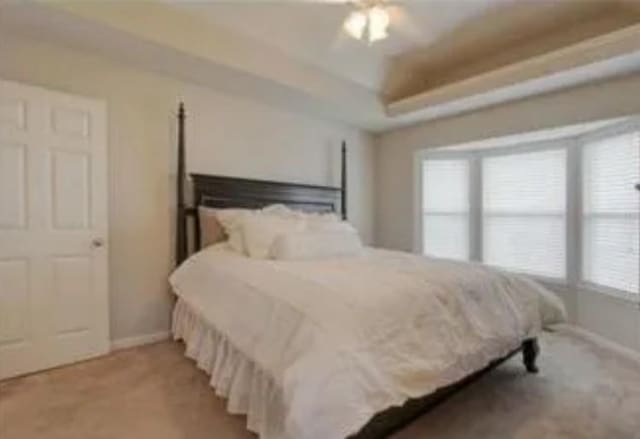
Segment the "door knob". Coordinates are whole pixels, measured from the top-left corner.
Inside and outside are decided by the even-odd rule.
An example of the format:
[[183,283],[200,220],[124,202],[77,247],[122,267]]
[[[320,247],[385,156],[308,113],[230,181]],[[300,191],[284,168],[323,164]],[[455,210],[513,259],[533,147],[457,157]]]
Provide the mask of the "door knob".
[[91,244],[93,248],[98,248],[103,247],[104,243],[104,241],[100,238],[94,238],[91,243]]

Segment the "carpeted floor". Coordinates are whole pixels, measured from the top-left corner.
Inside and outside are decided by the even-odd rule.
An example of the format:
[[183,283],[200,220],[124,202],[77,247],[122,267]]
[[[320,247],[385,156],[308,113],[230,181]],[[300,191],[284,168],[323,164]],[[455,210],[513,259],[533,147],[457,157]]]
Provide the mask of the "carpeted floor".
[[[256,438],[245,430],[243,417],[227,415],[223,403],[208,386],[207,377],[182,355],[183,345],[170,341],[119,352],[107,357],[0,383],[0,439],[227,439]],[[532,438],[640,438],[640,363],[565,330],[542,336],[541,374],[526,375],[518,357],[503,365],[395,435],[394,439],[423,438]]]

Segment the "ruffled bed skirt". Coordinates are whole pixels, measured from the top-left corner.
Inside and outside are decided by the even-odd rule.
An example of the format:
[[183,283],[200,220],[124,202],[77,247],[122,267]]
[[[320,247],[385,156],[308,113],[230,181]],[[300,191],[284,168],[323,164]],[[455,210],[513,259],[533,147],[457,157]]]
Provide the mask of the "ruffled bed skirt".
[[214,388],[217,395],[227,399],[227,411],[232,414],[242,414],[247,416],[247,428],[264,439],[286,439],[284,428],[285,413],[281,390],[272,379],[229,342],[225,336],[218,332],[215,328],[194,312],[184,300],[179,298],[173,312],[172,328],[174,339],[183,340],[186,345],[185,355],[195,361],[198,367],[210,375],[210,385]]

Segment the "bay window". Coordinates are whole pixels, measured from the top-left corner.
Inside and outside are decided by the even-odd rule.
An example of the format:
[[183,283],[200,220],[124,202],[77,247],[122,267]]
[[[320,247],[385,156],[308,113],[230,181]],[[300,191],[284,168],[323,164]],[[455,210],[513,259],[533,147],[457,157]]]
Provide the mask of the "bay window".
[[428,151],[421,158],[421,243],[424,254],[445,258],[480,261],[492,266],[571,284],[579,284],[640,301],[640,193],[634,187],[640,180],[640,130],[637,125],[627,124],[599,132],[558,140],[494,148],[486,147],[462,151]]
[[469,165],[467,160],[428,160],[423,163],[423,222],[424,226],[423,241],[423,247],[426,253],[432,256],[463,260],[469,260]]
[[483,248],[482,261],[489,264],[521,272],[555,278],[564,278],[566,271],[566,240],[565,236],[566,188],[566,150],[560,149],[512,154],[494,157],[487,157],[482,160],[482,173],[483,183],[482,200]]
[[628,293],[637,293],[639,288],[640,266],[639,254],[640,236],[640,193],[633,188],[640,180],[640,132],[636,131],[601,139],[586,144],[583,153],[583,211],[582,220],[583,250],[582,279],[588,282]]

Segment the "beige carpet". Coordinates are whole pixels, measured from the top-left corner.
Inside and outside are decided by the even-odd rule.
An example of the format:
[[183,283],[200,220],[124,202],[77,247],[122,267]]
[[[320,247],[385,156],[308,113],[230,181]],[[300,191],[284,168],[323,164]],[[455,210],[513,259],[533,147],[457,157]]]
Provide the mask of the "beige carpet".
[[[119,352],[108,357],[0,383],[0,439],[56,438],[65,439],[207,439],[256,438],[244,429],[244,418],[226,414],[223,403],[208,386],[207,376],[182,356],[182,345],[170,341]],[[502,366],[395,435],[395,439],[420,438],[608,438],[640,438],[640,363],[563,330],[562,333],[545,334],[542,339],[541,374],[535,375],[525,374],[519,357]]]

